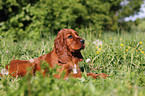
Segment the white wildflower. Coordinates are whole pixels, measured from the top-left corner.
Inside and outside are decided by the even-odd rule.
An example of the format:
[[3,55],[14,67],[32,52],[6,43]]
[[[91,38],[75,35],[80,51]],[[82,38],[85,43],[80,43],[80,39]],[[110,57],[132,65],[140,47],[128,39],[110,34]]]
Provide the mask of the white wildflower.
[[87,63],[91,61],[91,59],[89,58],[87,59],[86,60]]
[[29,62],[32,63],[34,62],[34,59],[30,59]]
[[104,45],[103,44],[103,41],[99,41],[97,45],[100,46]]
[[99,39],[95,40],[97,41],[93,41],[93,44],[97,44],[99,41]]
[[8,70],[4,68],[4,69],[1,70],[1,74],[4,75],[8,75],[9,73],[9,71]]
[[[95,41],[93,41],[93,45],[94,44],[98,45],[96,47],[98,50],[99,52],[101,50],[103,43],[104,42],[98,39]],[[101,45],[101,49],[100,47]]]

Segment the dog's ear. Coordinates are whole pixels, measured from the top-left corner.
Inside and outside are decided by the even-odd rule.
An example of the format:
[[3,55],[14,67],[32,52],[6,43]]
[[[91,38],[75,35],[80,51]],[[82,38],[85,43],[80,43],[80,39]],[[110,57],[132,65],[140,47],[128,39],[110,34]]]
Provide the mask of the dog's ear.
[[67,47],[64,37],[64,33],[63,32],[59,32],[54,42],[54,46],[56,53],[58,56],[58,62],[62,63],[63,64],[67,63],[67,62],[69,58],[69,56]]

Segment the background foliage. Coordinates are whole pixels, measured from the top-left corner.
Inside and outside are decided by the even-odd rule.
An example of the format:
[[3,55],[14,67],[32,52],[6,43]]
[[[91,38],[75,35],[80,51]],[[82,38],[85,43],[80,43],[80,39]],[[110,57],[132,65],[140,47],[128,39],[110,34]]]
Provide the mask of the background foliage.
[[93,31],[93,29],[97,30],[97,32],[101,32],[101,30],[118,30],[119,28],[123,28],[129,31],[133,23],[134,24],[138,24],[138,22],[134,23],[135,22],[124,22],[124,18],[128,16],[132,15],[138,12],[142,3],[143,0],[126,0],[129,2],[125,3],[121,3],[125,0],[58,0],[6,0],[0,0],[0,30],[1,36],[9,37],[13,37],[14,42],[15,41],[20,40],[26,38],[33,38],[31,39],[36,40],[41,37],[45,37],[49,35],[51,33],[57,33],[60,29],[65,28],[81,29],[91,27]]

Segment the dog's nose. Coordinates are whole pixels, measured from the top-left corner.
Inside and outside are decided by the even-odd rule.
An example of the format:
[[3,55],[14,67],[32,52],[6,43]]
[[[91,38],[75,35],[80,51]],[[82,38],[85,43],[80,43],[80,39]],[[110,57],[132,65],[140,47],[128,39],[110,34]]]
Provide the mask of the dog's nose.
[[83,44],[86,42],[84,41],[86,40],[82,39],[79,41]]

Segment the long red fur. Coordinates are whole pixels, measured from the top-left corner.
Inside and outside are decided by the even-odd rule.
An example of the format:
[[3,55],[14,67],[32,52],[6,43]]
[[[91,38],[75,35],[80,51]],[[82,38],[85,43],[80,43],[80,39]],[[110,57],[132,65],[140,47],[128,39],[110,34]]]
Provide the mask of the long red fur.
[[[72,29],[63,29],[61,30],[60,30],[54,42],[54,46],[53,50],[49,53],[34,59],[26,60],[13,60],[9,63],[11,64],[6,65],[6,69],[10,72],[8,73],[14,77],[18,76],[22,76],[22,77],[26,75],[28,71],[27,69],[30,67],[32,68],[31,72],[29,73],[33,74],[37,71],[40,71],[41,69],[41,61],[44,61],[50,65],[48,66],[52,68],[57,64],[62,67],[56,71],[60,72],[59,73],[54,75],[54,77],[59,78],[60,78],[63,71],[65,71],[65,74],[63,78],[66,79],[70,77],[79,78],[81,78],[81,71],[79,67],[79,61],[80,63],[83,59],[83,57],[80,50],[85,48],[85,44],[83,39],[80,37],[79,37],[77,32]],[[101,74],[87,73],[87,76],[92,76],[94,79],[99,77],[106,78],[108,75],[104,73]],[[46,69],[43,73],[43,75],[45,75],[47,71]],[[2,75],[1,73],[0,75]]]

